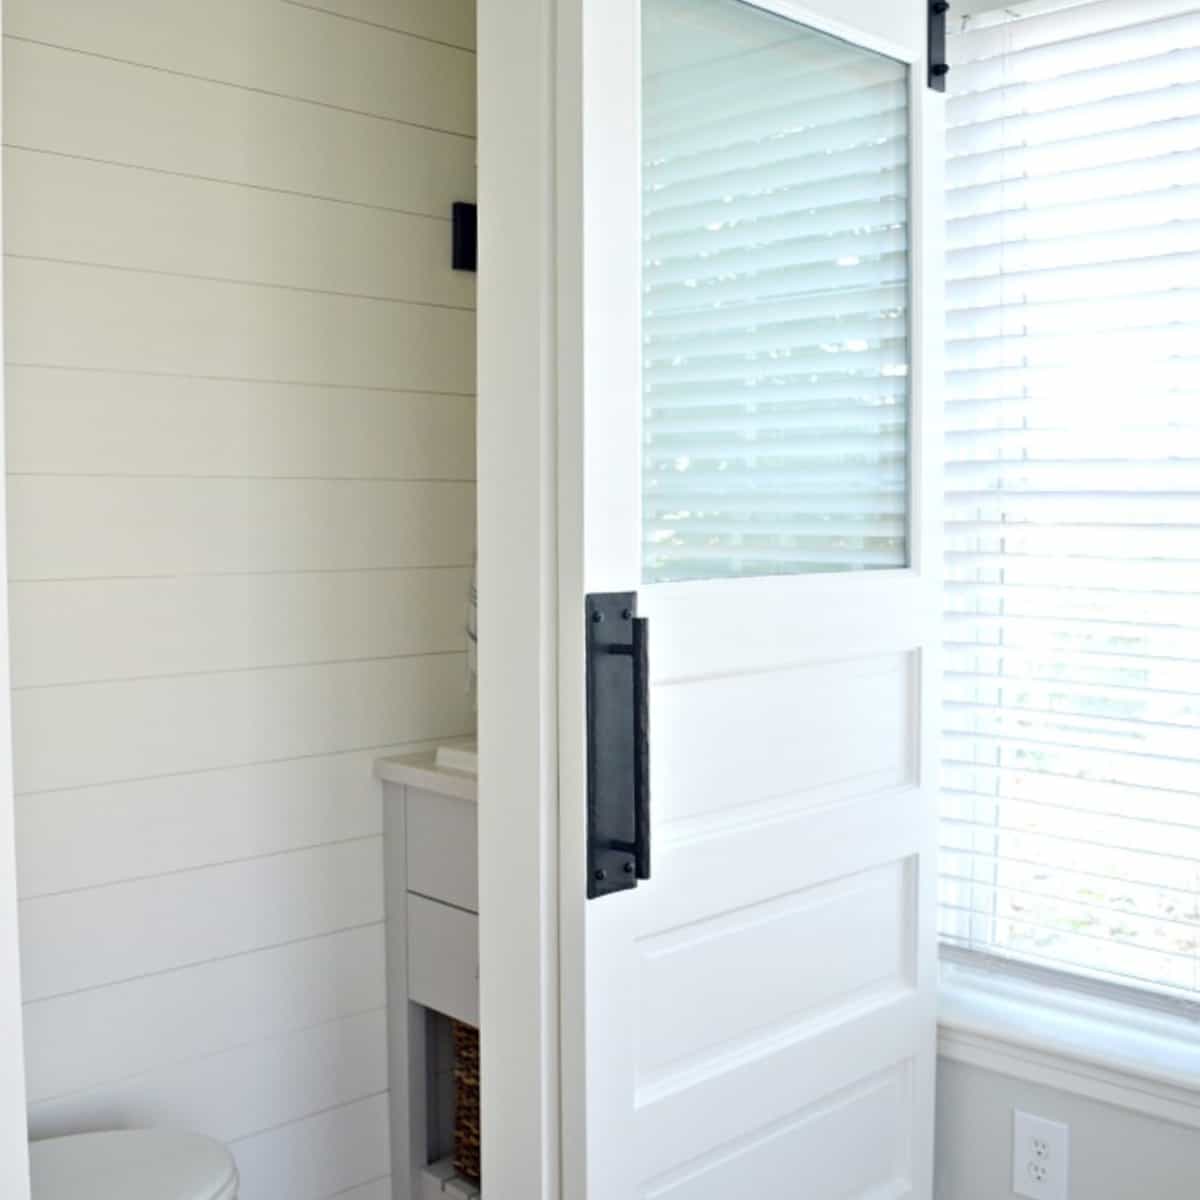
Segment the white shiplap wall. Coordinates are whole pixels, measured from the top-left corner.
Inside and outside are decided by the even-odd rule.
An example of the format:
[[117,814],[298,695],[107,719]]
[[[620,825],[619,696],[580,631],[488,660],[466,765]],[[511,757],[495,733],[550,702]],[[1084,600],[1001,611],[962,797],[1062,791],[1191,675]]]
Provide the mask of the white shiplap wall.
[[469,0],[5,0],[5,215],[10,571],[19,866],[30,1118],[33,1135],[142,1123],[194,1128],[230,1142],[243,1172],[243,1200],[384,1200],[388,1173],[380,804],[369,766],[381,750],[466,732],[471,724],[460,633],[474,536],[474,280],[449,268],[449,204],[474,195],[474,10]]

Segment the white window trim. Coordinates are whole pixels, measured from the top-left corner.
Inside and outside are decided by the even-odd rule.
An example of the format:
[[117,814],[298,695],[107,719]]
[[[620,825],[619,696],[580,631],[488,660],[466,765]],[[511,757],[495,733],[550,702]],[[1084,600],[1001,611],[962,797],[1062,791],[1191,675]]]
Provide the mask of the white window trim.
[[1003,971],[988,970],[942,959],[939,993],[939,1055],[943,1058],[1058,1089],[1200,1130],[1200,1022],[1178,1015],[1034,981]]

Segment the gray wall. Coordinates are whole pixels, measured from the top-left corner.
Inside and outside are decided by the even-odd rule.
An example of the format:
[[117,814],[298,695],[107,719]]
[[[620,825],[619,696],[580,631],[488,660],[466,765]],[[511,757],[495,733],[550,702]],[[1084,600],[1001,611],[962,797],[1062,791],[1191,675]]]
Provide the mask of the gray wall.
[[1200,1196],[1200,1131],[944,1059],[939,1062],[937,1103],[936,1190],[937,1200],[1012,1200],[1011,1181],[1012,1110],[1015,1106],[1036,1115],[1070,1125],[1070,1200],[1197,1200]]

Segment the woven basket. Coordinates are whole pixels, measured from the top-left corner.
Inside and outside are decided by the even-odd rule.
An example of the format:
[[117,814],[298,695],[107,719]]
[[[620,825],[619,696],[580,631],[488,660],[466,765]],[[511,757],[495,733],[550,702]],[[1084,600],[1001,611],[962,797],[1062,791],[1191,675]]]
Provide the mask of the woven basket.
[[452,1024],[455,1055],[454,1077],[455,1081],[455,1104],[453,1164],[456,1172],[478,1185],[481,1179],[480,1142],[480,1050],[478,1029],[454,1020]]

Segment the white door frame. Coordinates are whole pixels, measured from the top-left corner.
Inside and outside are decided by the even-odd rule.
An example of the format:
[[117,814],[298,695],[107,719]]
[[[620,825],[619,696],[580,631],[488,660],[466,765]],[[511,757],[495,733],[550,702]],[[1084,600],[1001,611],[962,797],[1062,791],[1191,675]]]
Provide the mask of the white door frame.
[[482,1156],[489,1195],[554,1200],[559,1196],[557,701],[557,321],[555,297],[556,230],[554,53],[558,0],[478,0],[478,186],[480,261],[477,296],[479,677],[478,716],[481,771],[479,815]]
[[[7,566],[6,471],[0,474],[0,573],[4,586],[0,588],[0,1194],[13,1200],[29,1200],[27,1128],[19,954],[12,757]],[[0,376],[0,464],[6,463],[4,432],[4,384]],[[3,342],[3,274],[0,266],[0,346]],[[0,222],[2,226],[3,184],[0,176]],[[3,115],[0,109],[0,129],[3,125]],[[0,13],[0,34],[4,19]]]

